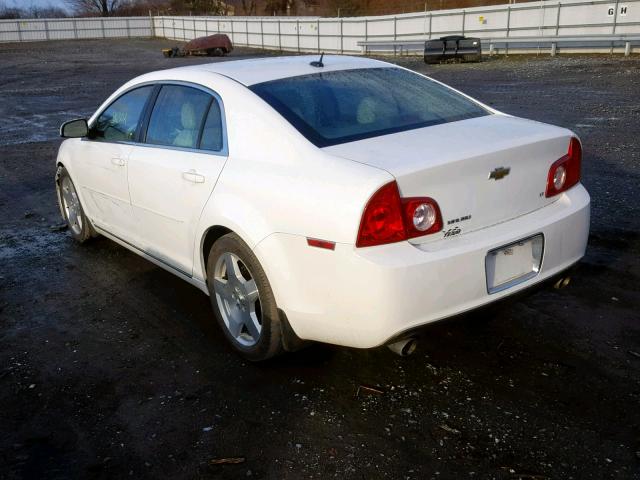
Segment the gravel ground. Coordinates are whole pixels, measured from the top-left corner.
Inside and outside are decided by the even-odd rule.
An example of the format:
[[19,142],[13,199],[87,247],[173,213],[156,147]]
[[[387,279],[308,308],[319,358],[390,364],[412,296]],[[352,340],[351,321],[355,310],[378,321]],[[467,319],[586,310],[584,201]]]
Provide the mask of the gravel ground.
[[[0,478],[223,478],[592,479],[640,479],[640,59],[604,56],[494,59],[478,64],[426,66],[417,59],[401,59],[397,62],[444,81],[506,112],[575,129],[584,142],[584,182],[592,196],[592,231],[587,255],[568,289],[544,290],[494,309],[435,324],[423,331],[418,352],[403,359],[382,348],[365,351],[320,345],[258,365],[245,363],[229,349],[214,323],[206,295],[104,238],[80,247],[59,226],[53,183],[57,128],[64,119],[90,114],[109,93],[133,76],[158,68],[211,61],[205,58],[163,59],[159,51],[167,41],[84,41],[0,46],[0,443]],[[244,463],[216,466],[211,460],[242,456]],[[262,53],[238,48],[230,58],[257,56]]]

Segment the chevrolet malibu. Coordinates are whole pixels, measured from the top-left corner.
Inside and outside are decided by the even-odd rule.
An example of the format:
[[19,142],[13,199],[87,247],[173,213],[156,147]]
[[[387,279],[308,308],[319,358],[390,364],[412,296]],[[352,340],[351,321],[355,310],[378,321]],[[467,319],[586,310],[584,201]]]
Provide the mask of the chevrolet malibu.
[[572,131],[504,114],[423,75],[377,60],[339,56],[316,57],[298,56],[213,63],[155,72],[133,79],[110,96],[90,119],[71,120],[61,127],[62,142],[57,159],[56,182],[60,209],[73,237],[81,243],[101,234],[196,286],[210,296],[216,319],[233,347],[249,360],[262,360],[312,341],[364,348],[390,343],[406,352],[411,332],[431,322],[483,306],[561,274],[584,256],[589,228],[590,197],[580,182],[581,144]]

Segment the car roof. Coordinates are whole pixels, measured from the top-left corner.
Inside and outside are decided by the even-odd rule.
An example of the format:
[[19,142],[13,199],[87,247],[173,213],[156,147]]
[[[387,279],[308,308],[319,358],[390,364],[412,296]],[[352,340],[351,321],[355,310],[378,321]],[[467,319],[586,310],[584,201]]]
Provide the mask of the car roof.
[[314,67],[309,64],[320,59],[320,55],[299,55],[297,56],[284,56],[226,61],[183,67],[174,70],[190,70],[216,73],[228,77],[248,86],[273,80],[323,72],[364,68],[389,67],[394,66],[388,63],[363,57],[358,57],[338,55],[325,55],[323,59],[324,67]]

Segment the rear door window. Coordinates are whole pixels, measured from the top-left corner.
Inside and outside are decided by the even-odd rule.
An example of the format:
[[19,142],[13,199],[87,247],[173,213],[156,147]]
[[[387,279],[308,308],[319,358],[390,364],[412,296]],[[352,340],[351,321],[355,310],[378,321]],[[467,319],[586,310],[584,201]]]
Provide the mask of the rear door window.
[[204,118],[214,97],[199,89],[177,85],[164,85],[160,90],[151,114],[146,135],[146,143],[158,145],[172,146],[186,148],[198,148]]

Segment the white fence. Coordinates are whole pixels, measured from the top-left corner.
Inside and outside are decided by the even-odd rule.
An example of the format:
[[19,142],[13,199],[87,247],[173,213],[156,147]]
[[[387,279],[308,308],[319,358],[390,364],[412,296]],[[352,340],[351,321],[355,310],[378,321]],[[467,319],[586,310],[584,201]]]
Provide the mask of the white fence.
[[572,36],[612,34],[640,34],[640,0],[568,0],[564,1],[542,0],[536,2],[452,10],[430,11],[390,16],[338,18],[298,17],[154,17],[67,19],[0,21],[0,42],[39,40],[140,37],[160,37],[177,40],[187,40],[213,33],[226,33],[235,45],[291,51],[357,53],[362,52],[357,41],[384,40],[421,40],[451,34],[462,34],[484,38],[501,38],[568,35]]
[[316,51],[359,53],[358,41],[383,40],[413,40],[433,38],[453,34],[462,34],[484,38],[522,37],[559,35],[640,34],[640,0],[617,1],[597,0],[593,1],[577,0],[562,1],[544,1],[464,9],[434,11],[390,16],[338,18],[294,17],[153,17],[154,29],[157,36],[178,40],[188,40],[204,35],[221,32],[229,35],[235,45],[293,51]]
[[89,18],[45,19],[0,20],[0,42],[12,42],[81,39],[150,37],[154,36],[153,29],[153,23],[149,17],[113,17],[111,18]]

